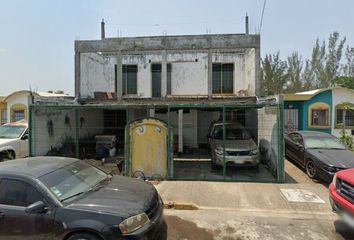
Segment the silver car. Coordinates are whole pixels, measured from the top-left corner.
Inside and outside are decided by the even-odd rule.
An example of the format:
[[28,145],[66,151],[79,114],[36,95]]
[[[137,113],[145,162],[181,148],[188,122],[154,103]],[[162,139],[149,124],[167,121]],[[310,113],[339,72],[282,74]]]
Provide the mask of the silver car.
[[260,157],[257,145],[252,138],[250,134],[244,126],[238,123],[229,122],[225,124],[225,141],[223,145],[223,123],[213,123],[210,128],[208,136],[210,146],[211,154],[211,159],[212,167],[216,168],[224,165],[224,155],[225,157],[225,163],[228,167],[230,165],[241,166],[245,166],[258,167],[260,161]]

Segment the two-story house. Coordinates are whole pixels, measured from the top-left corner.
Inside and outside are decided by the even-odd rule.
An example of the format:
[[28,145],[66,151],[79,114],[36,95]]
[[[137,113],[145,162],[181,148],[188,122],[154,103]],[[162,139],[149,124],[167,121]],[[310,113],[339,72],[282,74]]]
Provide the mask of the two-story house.
[[[191,171],[189,177],[226,179],[226,169],[211,174],[209,141],[207,136],[212,123],[216,121],[230,121],[237,122],[245,127],[256,144],[265,139],[267,143],[273,150],[269,150],[269,156],[276,152],[272,166],[281,170],[261,175],[282,181],[283,163],[277,156],[282,155],[278,132],[281,131],[277,101],[272,103],[277,108],[273,111],[263,111],[270,103],[258,99],[260,88],[260,35],[248,34],[217,34],[174,36],[156,36],[105,38],[103,32],[100,40],[75,40],[75,93],[76,101],[58,106],[38,104],[32,106],[32,115],[36,120],[31,130],[35,140],[32,145],[32,155],[47,154],[49,150],[60,148],[59,152],[64,155],[73,154],[64,146],[74,144],[76,157],[90,157],[87,150],[94,148],[94,136],[101,134],[111,134],[117,137],[117,154],[126,155],[126,145],[129,138],[127,128],[130,122],[140,118],[153,117],[164,121],[174,131],[170,133],[169,139],[173,138],[173,147],[169,147],[169,152],[176,153],[168,160],[176,163],[174,175],[183,174],[195,164],[197,172]],[[178,168],[184,160],[190,160],[187,168]],[[46,135],[51,135],[47,138],[37,138]],[[245,179],[250,178],[246,171]],[[169,169],[173,171],[169,161]]]

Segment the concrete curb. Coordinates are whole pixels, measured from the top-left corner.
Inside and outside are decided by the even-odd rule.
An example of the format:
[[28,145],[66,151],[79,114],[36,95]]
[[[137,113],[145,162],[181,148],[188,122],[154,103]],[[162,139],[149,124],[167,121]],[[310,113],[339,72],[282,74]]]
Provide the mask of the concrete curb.
[[198,210],[199,208],[199,206],[193,203],[187,202],[175,202],[171,201],[167,203],[164,203],[164,209],[168,209],[183,210]]

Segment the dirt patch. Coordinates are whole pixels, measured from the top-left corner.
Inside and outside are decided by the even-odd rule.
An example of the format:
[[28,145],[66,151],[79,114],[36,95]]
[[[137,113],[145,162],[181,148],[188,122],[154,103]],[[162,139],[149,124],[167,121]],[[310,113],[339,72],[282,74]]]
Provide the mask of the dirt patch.
[[209,240],[213,240],[213,234],[212,234],[205,229],[204,228],[200,228],[194,223],[190,221],[184,220],[178,217],[165,215],[165,218],[168,225],[168,240],[193,240],[198,239]]

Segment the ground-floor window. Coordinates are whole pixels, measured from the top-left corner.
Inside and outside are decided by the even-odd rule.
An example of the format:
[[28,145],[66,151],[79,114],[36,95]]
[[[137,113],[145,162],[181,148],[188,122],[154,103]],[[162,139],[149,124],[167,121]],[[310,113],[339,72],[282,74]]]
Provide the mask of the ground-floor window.
[[25,118],[25,110],[21,109],[16,109],[14,110],[13,111],[13,117],[12,121],[15,122],[21,120]]
[[319,102],[311,105],[310,104],[309,111],[309,127],[329,127],[330,125],[330,109],[328,104]]
[[[350,127],[354,127],[354,110],[346,110],[345,115],[345,126]],[[340,107],[336,107],[336,125],[341,125],[343,124],[343,120],[344,110]]]
[[7,109],[2,109],[1,112],[1,120],[0,124],[5,124],[7,121]]

